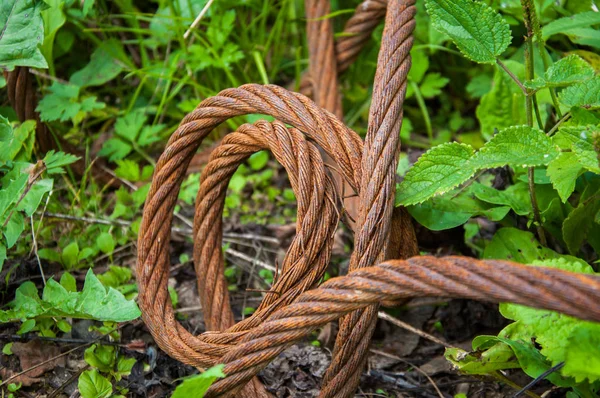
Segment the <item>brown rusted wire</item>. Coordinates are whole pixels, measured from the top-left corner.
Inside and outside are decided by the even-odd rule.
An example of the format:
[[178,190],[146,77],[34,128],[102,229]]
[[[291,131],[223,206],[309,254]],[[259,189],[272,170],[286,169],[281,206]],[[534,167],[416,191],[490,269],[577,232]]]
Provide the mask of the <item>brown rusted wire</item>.
[[[387,261],[380,266],[372,267],[393,253],[414,254],[414,231],[405,224],[392,225],[395,169],[399,150],[398,138],[414,24],[414,1],[390,0],[379,58],[368,130],[365,144],[333,114],[323,109],[304,96],[276,86],[249,85],[223,91],[215,97],[204,100],[182,122],[169,141],[157,164],[139,233],[137,271],[140,289],[139,301],[144,320],[159,346],[176,359],[201,368],[224,362],[227,377],[212,386],[207,396],[265,396],[266,392],[256,380],[244,387],[271,360],[291,344],[326,323],[343,317],[332,364],[325,377],[321,396],[349,397],[356,388],[364,363],[378,304],[415,296],[462,297],[495,302],[508,301],[562,312],[585,319],[600,321],[600,278],[545,268],[529,267],[504,261],[483,261],[462,257],[435,258],[426,256]],[[228,181],[237,166],[252,153],[262,149],[270,150],[287,171],[298,200],[297,234],[285,258],[281,274],[255,313],[234,326],[224,277],[221,249],[222,225],[221,215]],[[217,126],[233,116],[256,113],[273,116],[277,121],[245,125],[226,137],[216,149],[203,173],[194,222],[194,256],[200,294],[208,331],[195,337],[176,322],[167,289],[169,269],[169,240],[175,202],[188,165],[203,139]],[[332,280],[313,290],[329,262],[332,240],[340,215],[337,211],[339,199],[316,148],[314,142],[332,158],[345,179],[359,195],[361,207],[357,223],[350,275]],[[403,242],[395,235],[390,238],[390,230],[399,231]]]

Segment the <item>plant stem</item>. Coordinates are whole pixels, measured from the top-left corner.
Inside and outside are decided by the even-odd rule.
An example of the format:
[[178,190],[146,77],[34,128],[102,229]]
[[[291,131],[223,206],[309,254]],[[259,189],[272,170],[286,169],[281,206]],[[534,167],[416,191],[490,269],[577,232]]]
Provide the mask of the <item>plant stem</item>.
[[528,97],[529,93],[527,89],[518,78],[518,77],[511,72],[506,66],[503,62],[498,59],[496,59],[497,64],[511,77],[523,92],[524,95]]
[[552,128],[547,134],[548,136],[552,136],[556,131],[559,127],[563,123],[571,117],[571,113],[569,112],[567,112]]
[[409,81],[414,91],[416,100],[417,100],[420,109],[423,115],[424,120],[426,127],[427,132],[431,145],[433,145],[433,135],[431,122],[427,108],[423,97],[418,86],[414,81]]
[[[525,56],[526,76],[527,80],[532,80],[534,76],[533,38],[534,33],[533,28],[532,14],[535,14],[535,7],[532,0],[521,0],[522,7],[524,12],[524,21],[527,33],[525,52]],[[544,229],[543,230],[541,217],[535,191],[534,168],[530,167],[528,170],[528,179],[530,196],[534,217],[534,221],[540,242],[543,246],[547,245]],[[535,94],[531,95],[529,91],[525,89],[526,95],[526,114],[528,126],[533,127],[533,109]],[[537,105],[537,100],[535,100],[537,120],[540,128],[543,128]]]

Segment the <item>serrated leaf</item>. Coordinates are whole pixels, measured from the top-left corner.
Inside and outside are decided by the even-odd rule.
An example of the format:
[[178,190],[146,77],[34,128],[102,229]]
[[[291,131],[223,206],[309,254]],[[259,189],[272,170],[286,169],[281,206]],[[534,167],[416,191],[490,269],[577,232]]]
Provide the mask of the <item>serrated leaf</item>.
[[525,86],[532,89],[538,90],[545,87],[558,87],[565,86],[586,81],[594,77],[595,72],[592,66],[580,57],[576,55],[569,55],[553,64],[546,72],[543,78],[539,78],[533,81],[524,82]]
[[22,66],[40,68],[47,68],[48,65],[38,46],[44,40],[44,28],[41,13],[47,6],[42,0],[5,0],[0,3],[0,65],[10,68],[17,66]]
[[[476,116],[479,121],[482,135],[487,139],[491,138],[496,130],[515,125],[526,124],[525,105],[525,99],[522,92],[518,87],[504,71],[497,67],[494,73],[492,89],[484,95],[476,109]],[[505,61],[506,67],[520,79],[523,80],[525,76],[525,69],[523,65],[517,62],[511,61]]]
[[524,126],[513,126],[505,129],[497,134],[476,153],[470,163],[476,169],[501,167],[506,165],[527,167],[543,165],[547,165],[551,161],[560,155],[558,149],[544,132],[538,129],[523,125]]
[[600,199],[591,197],[591,199],[579,204],[576,208],[572,210],[568,217],[564,221],[562,228],[563,238],[570,253],[574,255],[578,252],[580,248],[587,236],[593,224],[595,215],[600,211]]
[[186,398],[194,396],[195,397],[203,397],[204,394],[217,378],[221,378],[226,376],[223,372],[224,365],[216,365],[202,373],[185,379],[175,390],[171,398]]
[[85,371],[79,376],[78,383],[78,388],[82,398],[107,398],[111,396],[113,391],[111,382],[103,376],[96,370],[93,369]]
[[558,157],[548,164],[547,173],[551,181],[553,186],[557,191],[563,203],[565,203],[573,192],[575,188],[576,179],[583,172],[583,168],[579,162],[576,154],[572,152],[563,152]]
[[468,0],[426,0],[425,4],[433,25],[436,29],[448,35],[467,58],[479,63],[495,63],[497,57],[503,53],[511,42],[511,35],[508,23],[490,7],[482,2],[475,2]]
[[580,383],[587,379],[592,382],[600,380],[600,324],[585,323],[575,327],[571,332],[565,350],[566,353],[565,364],[561,372],[567,376],[574,377],[576,382]]
[[75,162],[80,158],[72,154],[68,154],[63,152],[56,152],[53,150],[49,150],[43,160],[46,167],[46,172],[49,174],[59,174],[64,173],[63,167]]
[[599,155],[594,146],[593,139],[594,136],[600,135],[600,126],[590,125],[582,125],[578,126],[565,126],[560,128],[553,141],[562,148],[567,149],[571,149],[576,156],[579,162],[584,168],[597,174],[600,174],[600,162]]
[[562,103],[570,107],[578,106],[589,109],[600,108],[600,76],[597,76],[592,79],[566,88],[560,92],[559,99]]
[[121,46],[120,42],[115,39],[109,39],[108,41],[102,42],[100,46],[92,53],[90,62],[82,69],[74,73],[70,78],[70,82],[82,88],[90,86],[98,86],[102,85],[118,76],[123,70],[123,65],[118,59],[118,54]]
[[434,147],[423,154],[408,172],[399,187],[396,197],[396,203],[400,203],[406,206],[420,203],[437,194],[442,194],[449,191],[462,183],[474,174],[474,170],[466,166],[468,161],[474,154],[473,148],[468,145],[456,143],[448,143]]
[[96,101],[96,97],[92,96],[80,101],[79,98],[79,87],[71,84],[62,84],[55,81],[49,88],[50,94],[45,95],[40,101],[36,109],[40,114],[41,121],[52,121],[59,120],[63,122],[75,119],[79,112],[88,112],[97,109],[101,109],[105,107],[104,103]]

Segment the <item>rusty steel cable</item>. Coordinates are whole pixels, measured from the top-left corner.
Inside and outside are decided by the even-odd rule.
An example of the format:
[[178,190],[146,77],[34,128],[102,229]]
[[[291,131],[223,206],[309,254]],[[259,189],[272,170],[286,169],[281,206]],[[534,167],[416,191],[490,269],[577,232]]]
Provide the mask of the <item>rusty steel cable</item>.
[[[481,261],[464,257],[437,258],[426,256],[380,262],[395,252],[414,255],[414,231],[405,224],[392,225],[395,170],[399,149],[398,140],[414,24],[414,1],[389,1],[365,144],[333,114],[323,109],[303,95],[272,85],[251,84],[223,91],[216,96],[205,100],[181,122],[158,161],[139,230],[137,274],[139,285],[139,302],[145,322],[158,345],[172,357],[199,368],[225,363],[226,377],[212,386],[207,396],[263,397],[268,395],[254,376],[287,347],[327,323],[343,317],[332,364],[325,377],[321,396],[350,397],[356,388],[366,357],[378,304],[416,296],[458,297],[495,302],[507,301],[561,312],[584,319],[600,321],[600,278],[541,267],[529,267],[505,261]],[[298,202],[297,234],[286,255],[281,273],[255,313],[235,326],[224,277],[221,249],[223,204],[229,179],[238,165],[254,152],[268,148],[287,171]],[[176,321],[167,288],[169,269],[169,241],[175,203],[189,163],[204,138],[217,126],[230,118],[252,113],[272,116],[276,121],[244,125],[224,138],[212,155],[202,175],[194,222],[194,257],[200,295],[208,331],[198,336],[192,335]],[[341,199],[325,171],[317,146],[331,157],[346,180],[359,195],[361,205],[349,275],[331,280],[314,290],[329,261],[333,238],[340,216],[338,209]]]

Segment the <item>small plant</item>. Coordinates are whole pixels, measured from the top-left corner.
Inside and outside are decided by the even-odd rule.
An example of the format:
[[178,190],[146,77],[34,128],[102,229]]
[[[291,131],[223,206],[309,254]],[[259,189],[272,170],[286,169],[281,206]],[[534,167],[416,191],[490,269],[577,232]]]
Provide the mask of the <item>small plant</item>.
[[197,375],[186,378],[183,381],[175,390],[171,398],[180,398],[195,397],[202,398],[211,385],[218,379],[226,376],[223,372],[224,365],[217,365]]
[[[582,23],[582,17],[559,19],[540,28],[533,2],[522,0],[527,37],[524,44],[525,64],[515,60],[500,60],[512,41],[510,27],[503,17],[483,2],[435,0],[426,0],[425,4],[434,27],[452,40],[465,57],[478,63],[496,65],[491,89],[482,97],[477,112],[485,143],[448,143],[432,147],[409,169],[398,189],[397,204],[405,205],[416,220],[430,229],[441,230],[465,224],[465,241],[484,258],[506,259],[536,266],[543,265],[575,272],[596,273],[588,263],[600,250],[600,118],[595,110],[600,108],[600,81],[591,65],[575,53],[552,62],[544,47],[545,39],[554,34],[565,32],[554,28],[559,25],[567,31],[575,19]],[[591,358],[600,357],[600,325],[571,318],[554,312],[537,310],[513,304],[502,304],[499,311],[513,322],[496,336],[480,336],[473,340],[473,353],[448,348],[445,356],[463,372],[496,376],[502,380],[498,370],[520,368],[534,379],[542,375],[557,386],[571,387],[573,396],[590,397],[600,388],[600,363]],[[502,224],[490,241],[480,238],[477,216]],[[500,185],[491,171],[502,167],[509,177]],[[533,62],[538,52],[543,61],[542,73],[535,77]],[[537,234],[537,239],[532,233],[518,229],[522,218]],[[589,25],[600,23],[600,19],[590,15]]]

